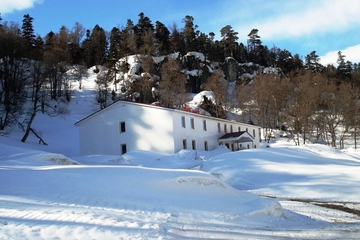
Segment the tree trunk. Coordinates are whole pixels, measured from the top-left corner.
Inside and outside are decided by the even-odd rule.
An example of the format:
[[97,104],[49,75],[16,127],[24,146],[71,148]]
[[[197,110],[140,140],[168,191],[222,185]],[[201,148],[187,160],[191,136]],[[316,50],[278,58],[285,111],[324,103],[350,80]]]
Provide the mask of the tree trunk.
[[34,113],[31,113],[30,119],[28,123],[27,124],[24,136],[23,137],[21,140],[21,142],[25,142],[27,139],[31,130],[31,125],[35,117],[36,113],[37,112],[32,112]]

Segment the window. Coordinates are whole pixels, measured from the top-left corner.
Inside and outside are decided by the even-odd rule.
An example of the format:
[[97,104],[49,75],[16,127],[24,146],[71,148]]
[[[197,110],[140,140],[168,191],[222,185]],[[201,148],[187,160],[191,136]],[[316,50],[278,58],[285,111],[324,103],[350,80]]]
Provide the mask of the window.
[[124,133],[126,130],[125,126],[125,122],[120,122],[119,126],[120,130],[120,133]]
[[224,132],[227,133],[227,126],[228,125],[224,124]]
[[126,144],[121,144],[121,154],[125,154],[127,151],[127,149]]
[[204,150],[207,151],[208,151],[208,142],[206,141],[204,141]]
[[254,128],[253,130],[253,137],[257,136],[256,135],[256,132]]
[[230,125],[230,130],[231,134],[233,131],[233,127],[234,126]]
[[195,140],[192,140],[192,149],[195,150],[196,150],[196,144]]
[[207,129],[206,120],[203,120],[203,130],[206,131],[207,131]]
[[181,119],[183,129],[184,128],[186,127],[185,122],[185,116],[182,116]]
[[239,133],[241,131],[241,127],[239,125],[238,130]]
[[190,120],[191,128],[194,129],[195,128],[194,123],[194,118],[191,118]]
[[183,149],[187,149],[187,143],[186,139],[183,139]]
[[221,131],[221,127],[219,122],[218,124],[218,131],[220,134]]

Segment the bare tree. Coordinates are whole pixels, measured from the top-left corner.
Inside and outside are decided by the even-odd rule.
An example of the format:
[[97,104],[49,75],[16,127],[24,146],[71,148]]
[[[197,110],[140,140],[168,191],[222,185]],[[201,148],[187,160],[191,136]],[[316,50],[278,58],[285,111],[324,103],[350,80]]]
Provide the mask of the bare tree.
[[[228,112],[234,107],[232,99],[229,97],[228,88],[228,81],[226,81],[221,71],[215,71],[206,81],[204,85],[203,89],[207,91],[212,91],[214,95],[215,99],[214,98],[214,103],[205,101],[205,103],[203,107],[213,116],[226,119],[226,112]],[[207,103],[210,106],[206,106]]]
[[100,109],[106,108],[108,105],[111,97],[110,96],[109,86],[112,80],[113,80],[112,71],[108,69],[106,70],[101,70],[97,76],[96,82],[97,90],[96,100],[99,105],[100,105]]
[[18,25],[14,24],[7,25],[9,24],[0,25],[0,128],[1,134],[6,134],[10,132],[16,120],[21,113],[25,100],[25,83],[23,79],[25,78],[27,60],[23,57],[24,49],[22,44],[23,40],[20,34]]
[[25,132],[21,140],[22,142],[26,141],[31,131],[39,140],[39,143],[46,145],[48,145],[39,134],[32,128],[32,124],[38,112],[46,113],[48,115],[53,117],[66,112],[66,106],[65,102],[60,98],[56,100],[52,99],[49,94],[49,91],[47,79],[48,72],[46,71],[46,67],[43,63],[36,61],[30,61],[30,75],[27,92],[27,96],[29,105],[25,112],[25,117],[24,121],[20,124],[23,128]]
[[[336,147],[336,143],[337,131],[338,127],[342,124],[344,119],[343,110],[344,108],[343,93],[340,89],[342,88],[336,85],[336,81],[328,78],[324,75],[320,75],[317,79],[320,86],[319,87],[321,90],[319,97],[320,108],[319,111],[319,115],[324,122],[325,130],[324,128],[324,133],[330,135],[331,145],[332,147]],[[324,136],[325,140],[327,139],[327,136]]]
[[160,74],[161,72],[161,82],[159,86],[158,85],[159,97],[160,105],[173,108],[181,108],[185,102],[185,98],[186,88],[185,86],[186,82],[186,78],[184,74],[180,72],[180,66],[175,60],[171,59],[167,59],[165,63],[161,67]]
[[253,98],[255,101],[256,108],[252,111],[254,116],[257,120],[260,125],[265,129],[264,134],[266,139],[270,129],[274,129],[279,126],[279,114],[283,109],[286,98],[287,89],[286,87],[287,83],[285,79],[280,79],[278,75],[272,74],[262,74],[255,77],[252,84],[253,92]]
[[294,134],[297,136],[294,140],[297,145],[301,144],[300,143],[300,135],[302,135],[304,145],[307,138],[312,132],[313,127],[312,126],[312,117],[315,112],[317,102],[319,93],[319,84],[311,71],[306,71],[300,73],[292,78],[292,82],[293,86],[290,95],[291,100],[286,108],[286,114],[288,117],[288,124],[291,128]]

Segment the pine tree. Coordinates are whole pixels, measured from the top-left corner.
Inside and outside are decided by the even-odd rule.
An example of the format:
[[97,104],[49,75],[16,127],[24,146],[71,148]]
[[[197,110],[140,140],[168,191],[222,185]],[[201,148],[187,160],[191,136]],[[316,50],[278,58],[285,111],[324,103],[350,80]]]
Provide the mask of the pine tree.
[[261,45],[262,41],[261,43],[260,36],[258,34],[258,29],[252,29],[250,33],[248,35],[249,38],[247,42],[248,44],[248,51],[250,52],[254,50]]
[[35,36],[33,26],[33,20],[34,20],[29,14],[25,14],[23,17],[22,31],[22,35],[25,40],[26,45],[30,48],[34,45],[35,41]]
[[230,25],[226,25],[228,26],[223,27],[220,31],[222,39],[221,42],[223,46],[226,57],[234,57],[234,53],[236,49],[238,37],[237,36],[238,32],[235,32]]
[[186,52],[186,48],[184,36],[177,28],[177,25],[174,23],[171,29],[170,41],[171,45],[171,52],[178,52],[182,55],[184,55]]
[[128,18],[126,25],[126,26],[121,32],[120,50],[121,54],[120,54],[122,57],[130,55],[136,54],[136,46],[135,37],[134,26],[133,22],[129,19]]
[[109,55],[109,59],[112,60],[117,60],[121,57],[120,52],[121,34],[119,28],[115,27],[111,30],[110,36],[110,40]]
[[142,11],[139,15],[139,19],[137,25],[134,26],[134,32],[136,37],[135,42],[136,40],[136,46],[137,50],[139,50],[143,47],[144,43],[144,38],[147,33],[148,35],[148,32],[154,32],[154,27],[149,18],[145,16],[143,12]]
[[158,21],[156,21],[155,34],[154,36],[156,40],[157,54],[158,55],[164,55],[169,54],[170,50],[171,43],[170,42],[170,32],[166,26],[162,23]]
[[352,63],[348,61],[346,63],[345,60],[346,55],[343,55],[341,51],[338,51],[338,57],[337,62],[338,66],[336,72],[336,74],[339,80],[349,82],[351,79]]
[[325,69],[324,68],[320,63],[320,59],[318,55],[317,56],[316,51],[313,51],[305,57],[305,69],[310,69],[314,72],[321,72]]
[[185,24],[185,25],[182,31],[184,36],[185,44],[186,48],[186,52],[197,51],[196,39],[196,35],[195,30],[196,30],[198,26],[196,25],[194,25],[194,19],[192,16],[186,15],[183,21]]
[[108,44],[105,32],[103,28],[102,28],[98,25],[96,25],[93,29],[91,33],[91,35],[89,30],[87,30],[87,36],[83,43],[85,62],[88,68],[89,67],[96,65],[100,65],[104,64],[107,60],[107,56]]

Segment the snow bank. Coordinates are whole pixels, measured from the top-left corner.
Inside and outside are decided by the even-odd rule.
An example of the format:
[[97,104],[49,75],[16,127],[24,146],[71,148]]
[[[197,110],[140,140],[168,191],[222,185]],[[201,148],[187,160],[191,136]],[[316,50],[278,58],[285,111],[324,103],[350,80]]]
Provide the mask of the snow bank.
[[203,53],[197,52],[189,52],[184,56],[195,56],[196,59],[198,59],[203,62],[205,61],[205,57]]
[[31,150],[22,148],[14,147],[2,144],[0,144],[1,151],[0,154],[0,165],[12,166],[33,165],[40,166],[52,164],[57,165],[79,165],[79,163],[61,154],[49,153],[35,150]]
[[348,155],[343,154],[339,151],[323,145],[316,144],[294,147],[276,147],[257,149],[252,149],[228,153],[216,156],[207,161],[202,164],[201,170],[212,174],[223,180],[235,188],[242,190],[249,190],[257,193],[261,195],[278,196],[291,198],[310,199],[320,199],[330,201],[358,201],[358,197],[360,193],[360,188],[357,184],[360,180],[360,161]]
[[[271,208],[272,202],[250,193],[238,191],[225,183],[206,173],[192,170],[179,170],[157,169],[138,167],[129,167],[83,166],[79,165],[71,167],[30,167],[14,168],[10,171],[5,167],[1,168],[0,179],[2,183],[7,179],[13,179],[0,186],[0,195],[19,197],[26,196],[27,199],[37,199],[43,201],[57,202],[59,204],[67,204],[76,202],[76,204],[97,207],[125,208],[129,210],[134,210],[166,212],[200,211],[219,212],[234,215],[239,215],[267,211],[262,208]],[[248,204],[253,201],[262,202],[262,204]],[[277,212],[272,213],[277,216]]]

